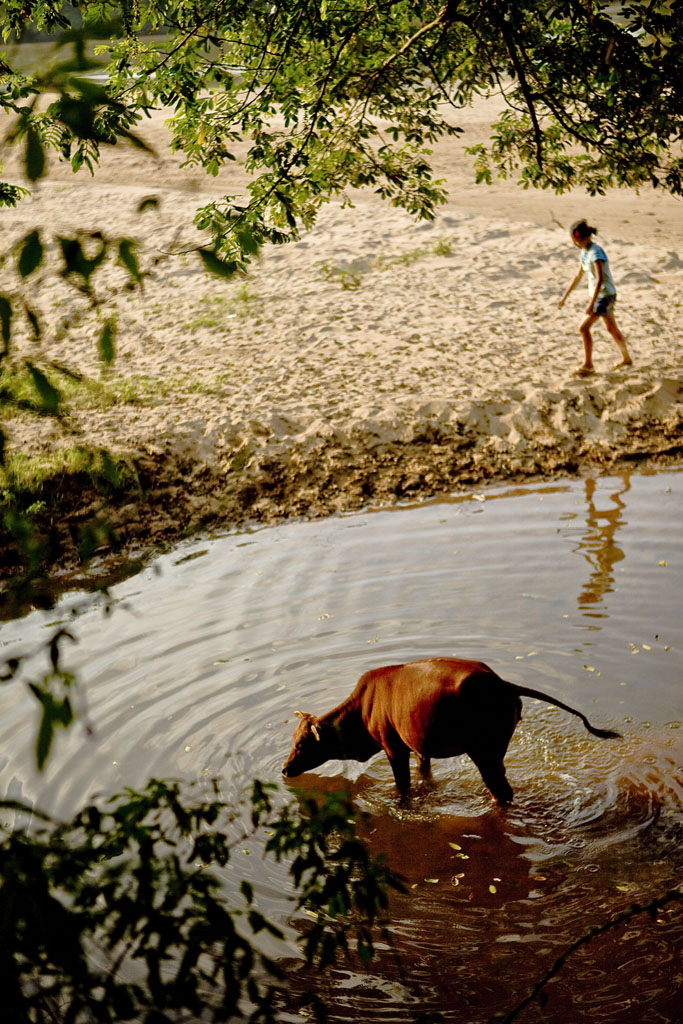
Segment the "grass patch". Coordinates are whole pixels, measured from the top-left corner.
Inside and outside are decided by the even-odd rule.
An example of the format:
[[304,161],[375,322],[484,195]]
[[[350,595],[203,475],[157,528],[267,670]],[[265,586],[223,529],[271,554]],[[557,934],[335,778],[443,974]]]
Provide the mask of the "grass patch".
[[432,248],[435,255],[442,256],[449,256],[453,254],[453,247],[452,240],[447,238],[439,238],[434,244]]
[[232,296],[218,295],[206,295],[201,298],[197,314],[194,318],[186,323],[186,329],[193,332],[203,329],[228,331],[227,321],[235,317],[244,320],[255,314],[260,308],[262,300],[258,293],[252,291],[247,283],[240,285]]
[[332,259],[320,261],[317,265],[323,278],[327,281],[337,281],[344,290],[356,290],[361,286],[364,273],[399,265],[408,266],[432,255],[449,256],[453,254],[453,245],[451,239],[440,237],[429,248],[418,247],[399,253],[389,254],[381,253],[373,259],[369,260],[360,259],[349,262],[336,262]]
[[74,408],[100,407],[107,408],[118,405],[129,404],[144,407],[153,407],[165,399],[195,395],[222,396],[231,378],[226,374],[219,374],[209,379],[199,378],[189,374],[178,373],[160,377],[145,375],[90,382],[88,386],[88,394],[80,394],[78,404],[73,404]]
[[37,517],[47,509],[46,495],[62,485],[66,491],[70,486],[69,480],[75,477],[84,478],[98,490],[105,492],[130,489],[138,486],[137,473],[125,458],[110,454],[104,450],[83,446],[72,446],[53,450],[43,454],[29,456],[20,454],[9,455],[0,467],[0,506],[19,508],[26,514]]
[[[168,399],[196,395],[221,396],[231,379],[228,374],[218,374],[208,379],[200,378],[188,373],[180,373],[161,376],[139,375],[128,377],[117,376],[109,369],[98,378],[70,376],[47,367],[42,370],[49,383],[59,392],[59,407],[64,412],[71,410],[91,410],[102,411],[122,405],[153,407]],[[33,377],[24,366],[0,374],[0,382],[9,401],[3,402],[2,409],[5,415],[16,416],[35,411],[40,398]]]
[[327,281],[338,281],[343,290],[355,290],[360,287],[362,280],[362,272],[358,265],[354,262],[350,263],[336,263],[332,259],[318,262],[322,277]]

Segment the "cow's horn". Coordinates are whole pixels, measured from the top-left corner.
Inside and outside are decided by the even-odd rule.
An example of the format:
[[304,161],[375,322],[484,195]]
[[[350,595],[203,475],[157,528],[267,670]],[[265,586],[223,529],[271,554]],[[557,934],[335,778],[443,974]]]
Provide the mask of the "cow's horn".
[[311,730],[314,736],[317,741],[320,741],[320,734],[315,724],[311,723]]

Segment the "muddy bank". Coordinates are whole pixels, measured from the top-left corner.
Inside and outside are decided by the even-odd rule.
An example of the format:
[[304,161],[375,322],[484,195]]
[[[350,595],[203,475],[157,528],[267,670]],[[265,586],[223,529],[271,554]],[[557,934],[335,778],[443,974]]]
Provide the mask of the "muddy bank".
[[[505,480],[522,480],[609,470],[627,462],[654,468],[683,461],[683,386],[670,379],[643,386],[642,372],[637,383],[623,379],[607,400],[605,379],[569,382],[561,391],[508,396],[456,403],[434,402],[415,408],[385,405],[363,421],[284,433],[263,427],[234,450],[214,449],[210,458],[191,457],[191,435],[177,436],[175,442],[125,452],[126,471],[118,488],[95,483],[87,473],[53,478],[29,499],[45,506],[34,517],[40,532],[48,542],[57,586],[76,584],[85,577],[106,582],[141,564],[154,553],[196,533],[257,526],[298,517],[312,517],[429,498]],[[80,546],[84,528],[95,522],[104,527],[87,571],[82,568]],[[7,583],[20,569],[21,559],[4,534],[0,572]]]

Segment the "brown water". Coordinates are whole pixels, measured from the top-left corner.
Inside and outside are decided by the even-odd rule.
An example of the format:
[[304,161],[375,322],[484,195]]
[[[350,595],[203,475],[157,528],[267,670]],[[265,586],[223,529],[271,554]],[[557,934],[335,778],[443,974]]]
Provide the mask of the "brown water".
[[[250,778],[276,779],[290,744],[295,708],[322,713],[344,698],[366,668],[436,654],[481,658],[508,679],[544,690],[583,710],[595,725],[622,731],[622,740],[597,740],[573,716],[529,700],[505,761],[516,801],[504,812],[493,807],[476,771],[466,758],[435,762],[435,786],[418,785],[410,807],[399,806],[384,756],[363,765],[334,762],[299,780],[304,791],[348,787],[358,807],[368,812],[367,839],[407,880],[407,894],[392,901],[391,943],[366,972],[341,968],[326,983],[333,1022],[411,1022],[438,1010],[449,1023],[478,1024],[515,1004],[572,940],[628,907],[680,886],[683,864],[682,673],[683,472],[671,472],[496,489],[442,503],[273,528],[189,545],[114,590],[114,611],[86,610],[71,624],[81,641],[69,655],[85,681],[96,740],[87,743],[78,729],[62,739],[43,780],[30,769],[33,706],[7,686],[0,694],[0,789],[65,814],[93,795],[141,783],[151,774],[195,779],[218,774],[227,798],[237,798]],[[679,1022],[683,1020],[683,910],[675,903],[654,921],[644,914],[573,953],[549,991],[544,1017],[537,1001],[519,1019],[526,1022]],[[284,868],[262,861],[256,840],[233,863],[257,887],[261,909],[281,923],[289,913]],[[35,614],[0,628],[0,654],[38,645],[54,622],[79,604],[72,595],[51,615]],[[290,939],[290,969],[306,984]]]

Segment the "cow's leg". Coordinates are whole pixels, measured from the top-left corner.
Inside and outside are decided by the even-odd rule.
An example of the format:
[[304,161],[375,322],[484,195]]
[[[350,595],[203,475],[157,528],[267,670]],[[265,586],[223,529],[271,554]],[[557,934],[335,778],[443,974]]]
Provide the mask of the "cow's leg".
[[502,757],[493,756],[470,752],[469,755],[479,770],[485,785],[498,804],[504,805],[510,803],[513,797],[513,791],[508,782]]
[[425,779],[431,779],[431,762],[429,757],[416,753],[417,766],[419,775]]
[[396,785],[401,794],[406,794],[410,787],[410,749],[397,737],[390,742],[384,742],[384,749],[389,759]]

